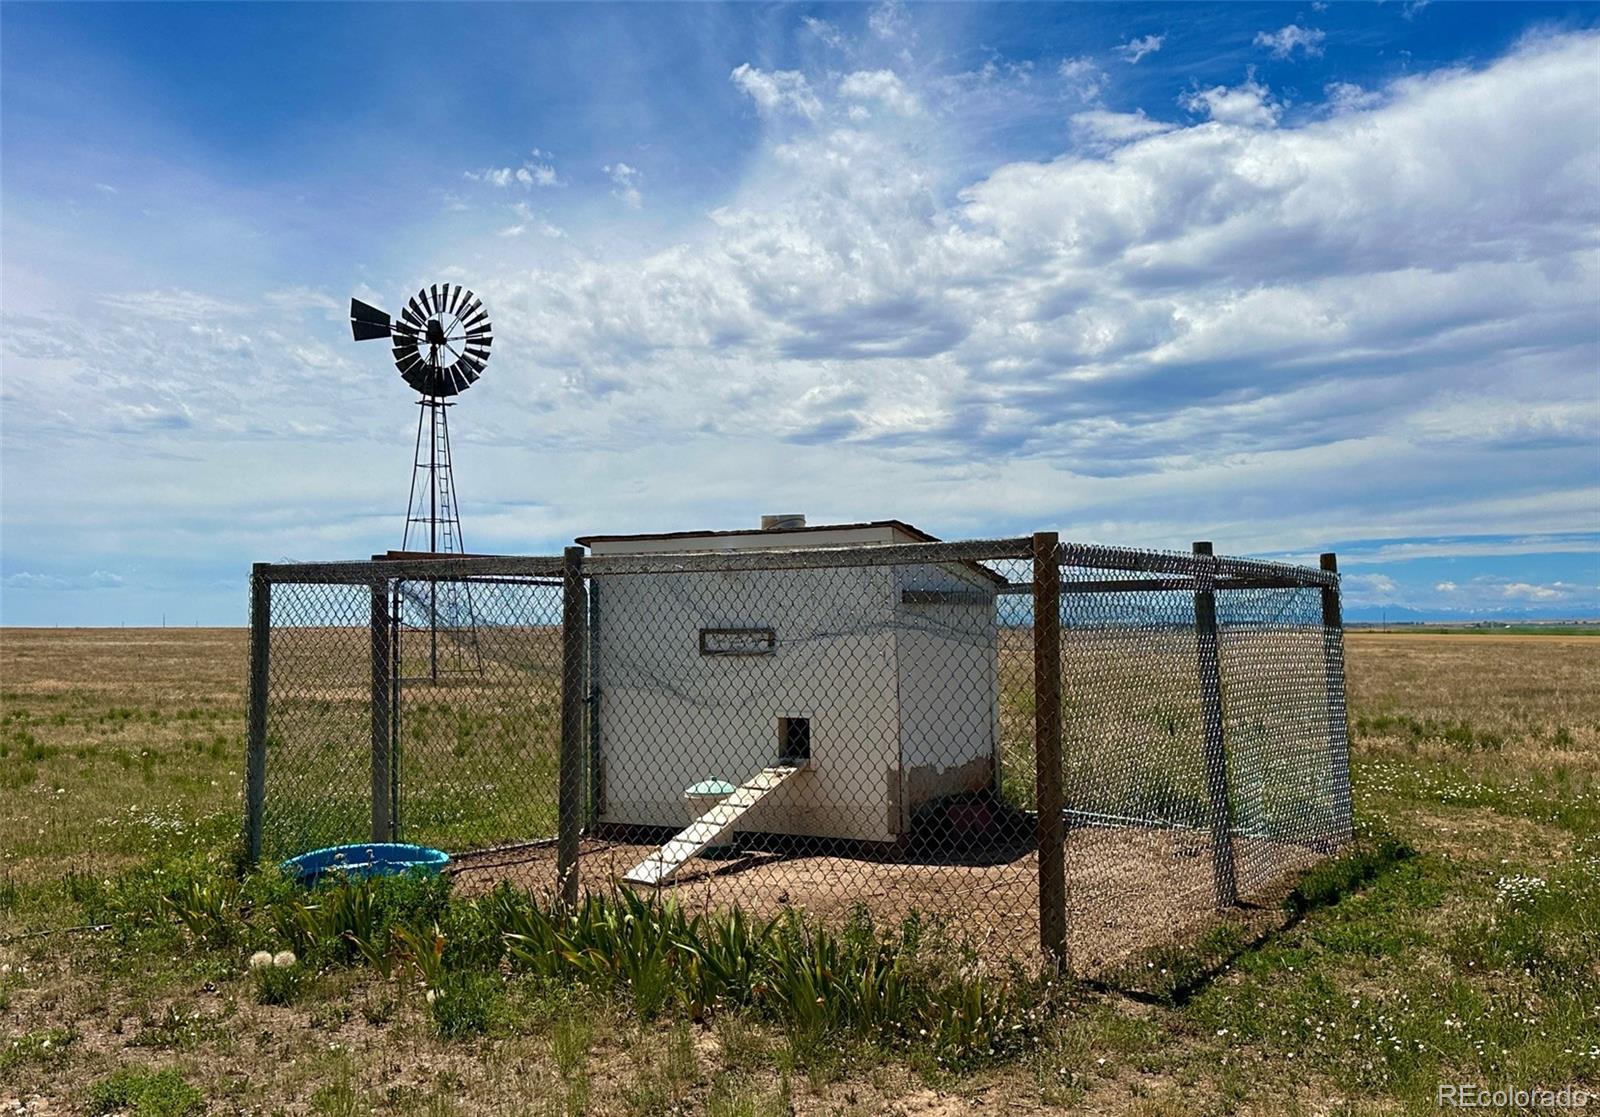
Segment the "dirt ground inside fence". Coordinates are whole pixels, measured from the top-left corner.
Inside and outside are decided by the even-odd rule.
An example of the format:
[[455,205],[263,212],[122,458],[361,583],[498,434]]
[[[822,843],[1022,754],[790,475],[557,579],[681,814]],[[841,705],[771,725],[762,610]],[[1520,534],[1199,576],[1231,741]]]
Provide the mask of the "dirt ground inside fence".
[[[1183,830],[1129,828],[1085,828],[1068,833],[1065,843],[1069,964],[1080,977],[1106,976],[1148,949],[1193,939],[1226,921],[1253,937],[1285,922],[1281,901],[1295,873],[1315,863],[1320,855],[1304,847],[1254,838],[1236,838],[1234,853],[1241,903],[1225,913],[1215,910],[1210,846],[1204,834]],[[881,926],[891,926],[913,914],[946,921],[986,957],[1035,961],[1039,952],[1037,852],[1031,851],[998,863],[934,863],[882,858],[747,852],[725,858],[690,859],[673,883],[658,890],[694,910],[738,908],[765,919],[792,908],[823,919],[840,919],[862,904]],[[454,868],[457,892],[468,895],[484,893],[503,881],[549,895],[555,878],[556,852],[553,842],[460,856]],[[655,845],[585,839],[580,848],[580,876],[583,889],[603,892],[622,887],[622,876],[659,847]]]

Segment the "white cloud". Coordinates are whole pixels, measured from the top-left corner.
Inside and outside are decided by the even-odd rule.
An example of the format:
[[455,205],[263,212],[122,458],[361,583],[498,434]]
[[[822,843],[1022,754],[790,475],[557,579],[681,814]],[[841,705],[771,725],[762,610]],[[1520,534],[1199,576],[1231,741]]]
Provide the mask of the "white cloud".
[[480,182],[503,188],[512,184],[516,178],[516,169],[508,167],[492,168],[479,171],[465,171],[463,177],[469,181]]
[[1435,591],[1443,593],[1454,593],[1459,589],[1458,584],[1452,581],[1444,581],[1437,583],[1434,587]]
[[894,39],[900,37],[908,27],[908,15],[904,4],[897,0],[884,0],[873,8],[868,17],[868,26],[873,34],[882,39]]
[[774,115],[784,110],[789,110],[809,119],[817,117],[821,111],[821,103],[813,91],[806,77],[798,71],[764,71],[742,63],[732,71],[730,77],[757,105],[765,113]]
[[1096,102],[1109,80],[1109,76],[1101,66],[1089,57],[1082,56],[1063,60],[1058,67],[1058,74],[1069,94],[1084,102]]
[[532,152],[532,160],[515,167],[509,166],[464,172],[463,177],[469,181],[482,183],[500,188],[507,188],[514,185],[524,187],[552,187],[564,185],[550,159],[549,153],[535,147]]
[[810,16],[805,16],[802,21],[805,27],[826,45],[832,48],[837,48],[844,44],[844,36],[837,26],[825,20]]
[[614,184],[612,195],[631,208],[640,210],[643,199],[639,185],[643,177],[642,172],[627,163],[619,162],[603,167],[604,171]]
[[1392,578],[1382,574],[1344,574],[1341,581],[1345,597],[1351,604],[1380,604],[1393,603],[1400,588]]
[[1569,588],[1558,582],[1546,585],[1523,582],[1511,582],[1500,586],[1500,591],[1506,598],[1523,601],[1548,602],[1562,599],[1568,595]]
[[1198,114],[1203,113],[1210,119],[1219,123],[1259,128],[1271,127],[1276,124],[1282,111],[1282,105],[1274,100],[1269,89],[1252,78],[1235,87],[1217,86],[1203,90],[1196,90],[1180,98],[1180,104],[1189,111]]
[[874,101],[895,112],[905,115],[914,115],[922,111],[918,97],[908,91],[896,74],[888,70],[858,71],[847,75],[839,82],[839,93],[847,99]]
[[1100,145],[1115,145],[1172,131],[1177,126],[1164,122],[1150,119],[1143,112],[1123,113],[1100,110],[1090,110],[1074,114],[1070,119],[1075,132],[1083,142]]
[[1307,57],[1317,57],[1323,54],[1323,43],[1326,37],[1325,31],[1289,24],[1274,32],[1260,32],[1255,36],[1254,45],[1268,47],[1273,57],[1283,59],[1290,57],[1297,48]]
[[1391,563],[1440,557],[1457,558],[1566,554],[1589,554],[1600,550],[1600,536],[1584,533],[1571,533],[1558,535],[1538,535],[1504,538],[1458,538],[1384,543],[1380,545],[1341,553],[1341,564],[1376,563]]
[[124,585],[124,578],[112,572],[97,569],[86,575],[64,576],[54,574],[23,571],[8,574],[0,579],[0,584],[13,589],[55,591],[111,589]]
[[1131,40],[1116,49],[1130,64],[1136,64],[1145,56],[1160,51],[1164,42],[1165,35],[1149,35]]
[[[500,230],[497,235],[504,237],[518,237],[531,230],[545,237],[554,239],[564,237],[564,231],[536,213],[534,209],[525,201],[519,201],[508,207],[517,219],[514,224]],[[633,172],[631,166],[628,171]]]
[[1366,90],[1357,84],[1345,82],[1333,82],[1324,87],[1324,95],[1331,108],[1336,112],[1369,109],[1382,103],[1382,97],[1379,93]]

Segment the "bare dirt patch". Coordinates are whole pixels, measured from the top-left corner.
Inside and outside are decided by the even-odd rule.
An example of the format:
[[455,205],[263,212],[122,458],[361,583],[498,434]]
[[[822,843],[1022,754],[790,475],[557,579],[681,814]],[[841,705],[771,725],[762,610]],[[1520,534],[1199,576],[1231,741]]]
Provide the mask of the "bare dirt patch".
[[[1036,959],[1038,947],[1038,854],[1031,852],[994,864],[934,864],[835,856],[785,856],[755,852],[727,860],[693,859],[672,884],[659,890],[695,912],[738,907],[762,919],[793,908],[824,919],[837,919],[863,905],[880,925],[891,926],[914,914],[944,917],[987,955],[1024,961]],[[1065,843],[1069,931],[1074,969],[1088,975],[1104,972],[1154,944],[1194,936],[1216,922],[1211,860],[1205,836],[1194,832],[1129,828],[1088,828],[1072,831]],[[486,892],[502,880],[549,895],[555,879],[555,846],[545,845],[466,856],[457,860],[456,888],[466,895]],[[1284,877],[1317,861],[1316,851],[1263,839],[1239,838],[1234,845],[1246,911],[1276,911]],[[581,845],[579,864],[583,889],[604,891],[622,888],[621,876],[658,847],[642,844],[589,840]]]

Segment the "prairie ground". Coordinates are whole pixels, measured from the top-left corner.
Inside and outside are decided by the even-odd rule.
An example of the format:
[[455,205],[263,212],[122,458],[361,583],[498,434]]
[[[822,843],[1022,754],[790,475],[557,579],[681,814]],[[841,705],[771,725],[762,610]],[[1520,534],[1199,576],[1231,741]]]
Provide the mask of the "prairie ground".
[[267,991],[239,950],[208,945],[174,920],[125,918],[178,865],[225,869],[239,824],[246,640],[241,630],[4,630],[0,650],[0,1112],[260,1113],[941,1114],[1018,1112],[1219,1113],[1436,1112],[1438,1084],[1600,1088],[1600,638],[1561,635],[1507,636],[1350,633],[1347,644],[1357,812],[1365,832],[1387,832],[1415,854],[1378,863],[1360,885],[1308,910],[1193,990],[1154,1003],[1082,986],[1056,991],[1054,1009],[1025,1042],[993,1058],[949,1063],[929,1048],[841,1034],[821,1043],[766,1015],[740,1011],[640,1015],[614,997],[512,977],[496,990],[479,1026],[456,1039],[404,970],[386,978],[363,966],[306,967],[291,996]]

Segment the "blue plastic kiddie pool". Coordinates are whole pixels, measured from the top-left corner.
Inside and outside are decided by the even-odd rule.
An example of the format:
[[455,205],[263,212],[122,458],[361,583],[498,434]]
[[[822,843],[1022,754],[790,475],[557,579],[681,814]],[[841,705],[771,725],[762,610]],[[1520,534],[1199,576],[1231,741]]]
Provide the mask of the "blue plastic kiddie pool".
[[284,861],[283,870],[305,884],[312,884],[325,876],[337,875],[361,879],[379,876],[397,875],[413,870],[437,874],[449,861],[448,855],[440,850],[408,843],[361,843],[335,846],[310,851]]

